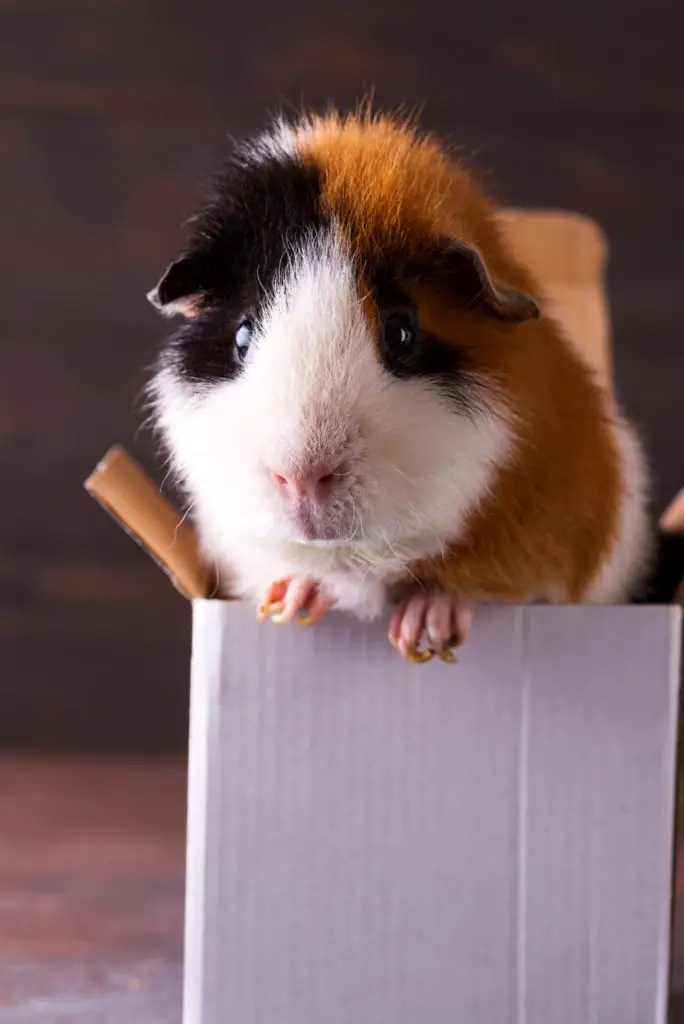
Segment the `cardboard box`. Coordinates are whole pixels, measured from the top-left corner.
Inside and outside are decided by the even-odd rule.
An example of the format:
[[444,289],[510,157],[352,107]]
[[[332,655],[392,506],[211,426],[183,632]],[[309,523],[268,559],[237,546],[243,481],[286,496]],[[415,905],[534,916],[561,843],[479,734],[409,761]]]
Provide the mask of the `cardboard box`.
[[[487,607],[480,612],[457,666],[405,664],[386,642],[386,624],[365,625],[335,613],[310,630],[259,623],[251,606],[209,598],[214,582],[200,559],[194,535],[121,449],[114,449],[85,485],[165,567],[180,590],[194,601],[189,781],[184,1024],[613,1024],[664,1024],[667,1018],[680,654],[681,610],[673,604],[614,607]],[[595,225],[574,215],[512,212],[503,218],[513,243],[545,284],[549,303],[605,379],[610,382],[609,328],[602,279],[606,245]],[[663,522],[670,530],[683,528],[684,506],[673,504]]]

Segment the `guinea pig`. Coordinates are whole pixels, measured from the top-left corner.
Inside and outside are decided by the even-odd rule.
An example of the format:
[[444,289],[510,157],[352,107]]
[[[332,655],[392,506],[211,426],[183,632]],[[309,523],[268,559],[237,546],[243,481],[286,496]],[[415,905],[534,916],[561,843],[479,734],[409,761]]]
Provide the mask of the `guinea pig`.
[[617,603],[626,600],[646,569],[650,548],[646,500],[646,466],[639,441],[619,408],[543,306],[541,287],[507,247],[491,202],[465,167],[451,159],[443,146],[408,121],[363,110],[353,114],[307,115],[291,124],[277,119],[263,134],[239,146],[217,176],[213,194],[193,220],[185,248],[147,297],[160,312],[183,321],[162,350],[151,385],[153,413],[192,509],[204,549],[236,595],[255,600],[262,618],[313,623],[333,606],[367,619],[388,614],[390,642],[409,660],[424,661],[437,654],[447,661],[467,633],[474,604],[481,602]]

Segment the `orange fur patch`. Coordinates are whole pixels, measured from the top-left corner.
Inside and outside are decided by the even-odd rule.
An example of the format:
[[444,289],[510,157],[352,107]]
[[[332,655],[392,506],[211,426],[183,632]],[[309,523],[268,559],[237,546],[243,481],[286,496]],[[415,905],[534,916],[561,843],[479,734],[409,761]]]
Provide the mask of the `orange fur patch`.
[[[603,393],[579,358],[563,340],[555,323],[548,319],[515,325],[498,323],[481,310],[459,308],[424,284],[409,283],[424,328],[467,349],[472,368],[500,389],[517,424],[517,449],[512,465],[498,471],[494,486],[447,555],[411,566],[411,572],[423,581],[460,588],[470,595],[507,600],[524,600],[552,592],[561,600],[580,601],[605,558],[616,534],[623,485],[618,452],[609,426]],[[342,119],[337,113],[311,118],[298,133],[301,151],[323,171],[323,204],[342,226],[352,250],[372,265],[382,263],[385,255],[414,254],[440,235],[467,241],[478,249],[495,280],[539,297],[538,285],[505,245],[490,203],[465,168],[452,162],[434,139],[420,135],[411,124],[365,111]]]
[[488,204],[465,169],[450,161],[437,141],[419,133],[410,121],[400,121],[384,115],[374,115],[365,109],[358,114],[344,118],[334,112],[324,117],[313,116],[299,133],[301,153],[312,158],[323,173],[322,203],[353,236],[350,240],[356,250],[372,262],[382,259],[384,252],[412,252],[440,234],[463,239],[479,248],[485,260],[496,255],[487,215]]

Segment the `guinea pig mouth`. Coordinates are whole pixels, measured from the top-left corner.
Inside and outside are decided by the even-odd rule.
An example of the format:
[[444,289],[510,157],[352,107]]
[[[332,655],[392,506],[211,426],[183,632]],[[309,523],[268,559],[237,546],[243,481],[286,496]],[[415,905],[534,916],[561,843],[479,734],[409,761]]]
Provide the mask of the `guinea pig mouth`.
[[303,499],[291,510],[291,518],[299,539],[302,543],[323,543],[331,545],[346,543],[354,538],[356,516],[352,502],[336,503],[331,506],[321,506],[315,502]]

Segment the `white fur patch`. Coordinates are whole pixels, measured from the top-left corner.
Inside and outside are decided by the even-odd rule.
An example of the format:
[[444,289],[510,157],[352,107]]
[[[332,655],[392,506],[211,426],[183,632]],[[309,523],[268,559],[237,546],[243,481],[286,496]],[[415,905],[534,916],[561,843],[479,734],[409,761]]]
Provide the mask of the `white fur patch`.
[[[645,574],[652,551],[653,543],[647,512],[649,481],[646,458],[637,434],[624,416],[616,401],[607,392],[594,363],[578,340],[571,337],[562,323],[556,320],[559,333],[563,341],[583,365],[600,391],[619,457],[623,492],[617,532],[614,542],[601,567],[582,598],[582,604],[620,604],[629,598],[631,590]],[[553,598],[563,601],[563,595],[558,594]]]
[[250,142],[243,143],[243,149],[253,161],[265,161],[273,159],[279,160],[284,156],[290,157],[298,154],[297,132],[284,119],[278,118],[272,122],[269,128]]
[[646,570],[652,547],[651,534],[647,514],[647,500],[648,480],[645,457],[637,436],[614,403],[609,402],[613,436],[620,456],[623,494],[617,534],[611,551],[583,599],[585,603],[609,604],[624,602],[629,596],[630,590]]
[[[385,584],[405,572],[410,560],[442,551],[447,541],[456,539],[467,517],[489,488],[495,470],[510,457],[513,432],[502,404],[485,386],[475,411],[466,416],[427,380],[395,380],[381,365],[372,328],[364,313],[353,263],[335,232],[325,237],[311,237],[295,258],[293,269],[279,279],[253,339],[250,361],[239,379],[201,388],[183,383],[170,365],[159,373],[153,386],[158,416],[176,468],[188,491],[206,552],[233,580],[238,593],[259,599],[272,581],[286,576],[308,574],[322,580],[342,607],[369,618],[381,613],[385,599]],[[285,473],[307,461],[313,455],[317,458],[344,458],[350,465],[351,510],[347,508],[346,533],[336,544],[302,543],[268,470]]]

